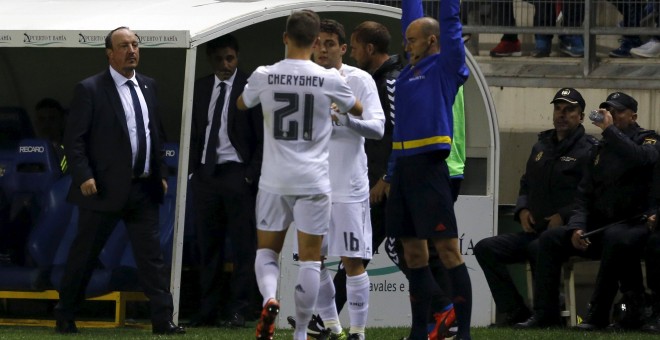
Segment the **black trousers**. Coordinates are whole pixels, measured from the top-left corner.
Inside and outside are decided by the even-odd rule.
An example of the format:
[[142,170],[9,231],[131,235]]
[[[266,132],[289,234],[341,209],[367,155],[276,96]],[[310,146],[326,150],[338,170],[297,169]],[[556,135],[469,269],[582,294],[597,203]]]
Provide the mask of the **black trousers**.
[[200,272],[201,303],[199,313],[201,317],[209,320],[216,317],[220,300],[227,299],[227,293],[221,290],[225,260],[225,249],[227,236],[231,242],[231,256],[229,260],[234,264],[230,284],[229,313],[238,313],[245,316],[252,301],[256,285],[254,266],[256,251],[256,224],[255,220],[256,184],[250,185],[245,180],[245,164],[232,162],[217,165],[213,175],[207,175],[199,171],[193,175],[192,182],[196,231],[200,250],[201,267]]
[[538,255],[538,234],[522,232],[514,233],[504,234],[483,239],[476,244],[474,248],[474,254],[483,271],[496,304],[499,311],[505,313],[511,313],[517,310],[526,308],[523,298],[517,290],[509,272],[506,266],[507,264],[522,263],[529,261],[533,272],[536,266],[536,259]]
[[[605,308],[608,312],[619,288],[624,293],[628,291],[639,289],[642,284],[641,268],[639,262],[643,248],[642,244],[648,235],[648,229],[645,224],[617,224],[610,227],[600,234],[590,238],[591,244],[586,251],[577,250],[572,246],[571,237],[573,231],[564,226],[548,230],[539,237],[539,250],[535,275],[534,306],[535,313],[542,318],[559,319],[559,300],[558,302],[561,265],[571,256],[580,256],[593,259],[601,259],[594,292],[591,298],[591,303],[599,308]],[[637,266],[631,264],[636,262]]]
[[98,260],[98,256],[120,219],[124,221],[138,269],[138,278],[143,289],[150,302],[152,323],[158,325],[172,320],[173,304],[169,288],[168,267],[164,264],[159,238],[159,205],[152,200],[144,181],[133,181],[128,200],[122,210],[114,212],[97,211],[80,208],[78,230],[70,250],[59,294],[60,299],[55,309],[55,315],[58,320],[73,320],[77,310],[85,298],[85,291]]
[[647,243],[645,251],[645,258],[647,281],[647,287],[656,295],[660,294],[660,231],[656,230],[650,236]]

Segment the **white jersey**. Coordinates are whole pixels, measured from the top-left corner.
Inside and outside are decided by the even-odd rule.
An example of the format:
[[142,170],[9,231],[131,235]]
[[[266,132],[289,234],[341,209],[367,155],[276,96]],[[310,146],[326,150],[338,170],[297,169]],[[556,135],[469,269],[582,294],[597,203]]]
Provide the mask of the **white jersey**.
[[305,195],[327,193],[331,191],[328,171],[328,143],[332,129],[332,121],[330,117],[330,106],[335,102],[342,112],[346,112],[355,105],[356,100],[346,82],[335,69],[326,69],[308,60],[285,59],[273,65],[260,67],[250,76],[242,94],[244,103],[249,107],[254,107],[261,102],[264,120],[264,142],[262,168],[259,189],[283,195]]
[[333,124],[332,134],[329,147],[330,179],[332,190],[332,203],[339,202],[345,203],[361,202],[369,197],[369,184],[367,172],[367,158],[364,148],[365,138],[376,139],[381,139],[384,132],[385,117],[380,102],[376,85],[371,75],[358,68],[343,64],[339,71],[363,106],[363,112],[361,118],[350,115],[338,115],[340,121]]

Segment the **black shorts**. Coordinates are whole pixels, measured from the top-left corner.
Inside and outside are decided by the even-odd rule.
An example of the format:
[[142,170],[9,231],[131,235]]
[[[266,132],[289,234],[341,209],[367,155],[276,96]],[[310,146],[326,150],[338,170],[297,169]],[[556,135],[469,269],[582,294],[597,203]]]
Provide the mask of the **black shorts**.
[[386,213],[387,237],[412,237],[421,239],[440,238],[457,238],[457,225],[453,205],[452,188],[445,159],[446,152],[432,152],[397,159],[394,173],[392,178]]

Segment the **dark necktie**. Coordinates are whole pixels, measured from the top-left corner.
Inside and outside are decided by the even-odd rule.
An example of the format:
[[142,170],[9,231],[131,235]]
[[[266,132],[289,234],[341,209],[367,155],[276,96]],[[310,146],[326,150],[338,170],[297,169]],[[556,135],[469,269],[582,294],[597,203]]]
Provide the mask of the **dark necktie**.
[[220,84],[220,93],[216,102],[206,148],[205,163],[204,167],[207,174],[213,174],[215,168],[217,156],[216,150],[219,143],[219,132],[221,119],[226,91],[226,83],[222,82]]
[[126,83],[130,91],[134,109],[137,132],[138,146],[137,155],[133,171],[134,177],[138,178],[144,173],[146,156],[146,135],[145,128],[141,106],[133,82],[129,80]]

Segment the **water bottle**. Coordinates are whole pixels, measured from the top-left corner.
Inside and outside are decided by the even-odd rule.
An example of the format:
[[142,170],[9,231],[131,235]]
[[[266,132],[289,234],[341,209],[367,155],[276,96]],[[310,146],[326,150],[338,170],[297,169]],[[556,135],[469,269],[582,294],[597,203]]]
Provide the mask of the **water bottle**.
[[599,123],[603,121],[604,120],[604,116],[599,110],[595,109],[591,111],[589,115],[589,119],[594,122]]

